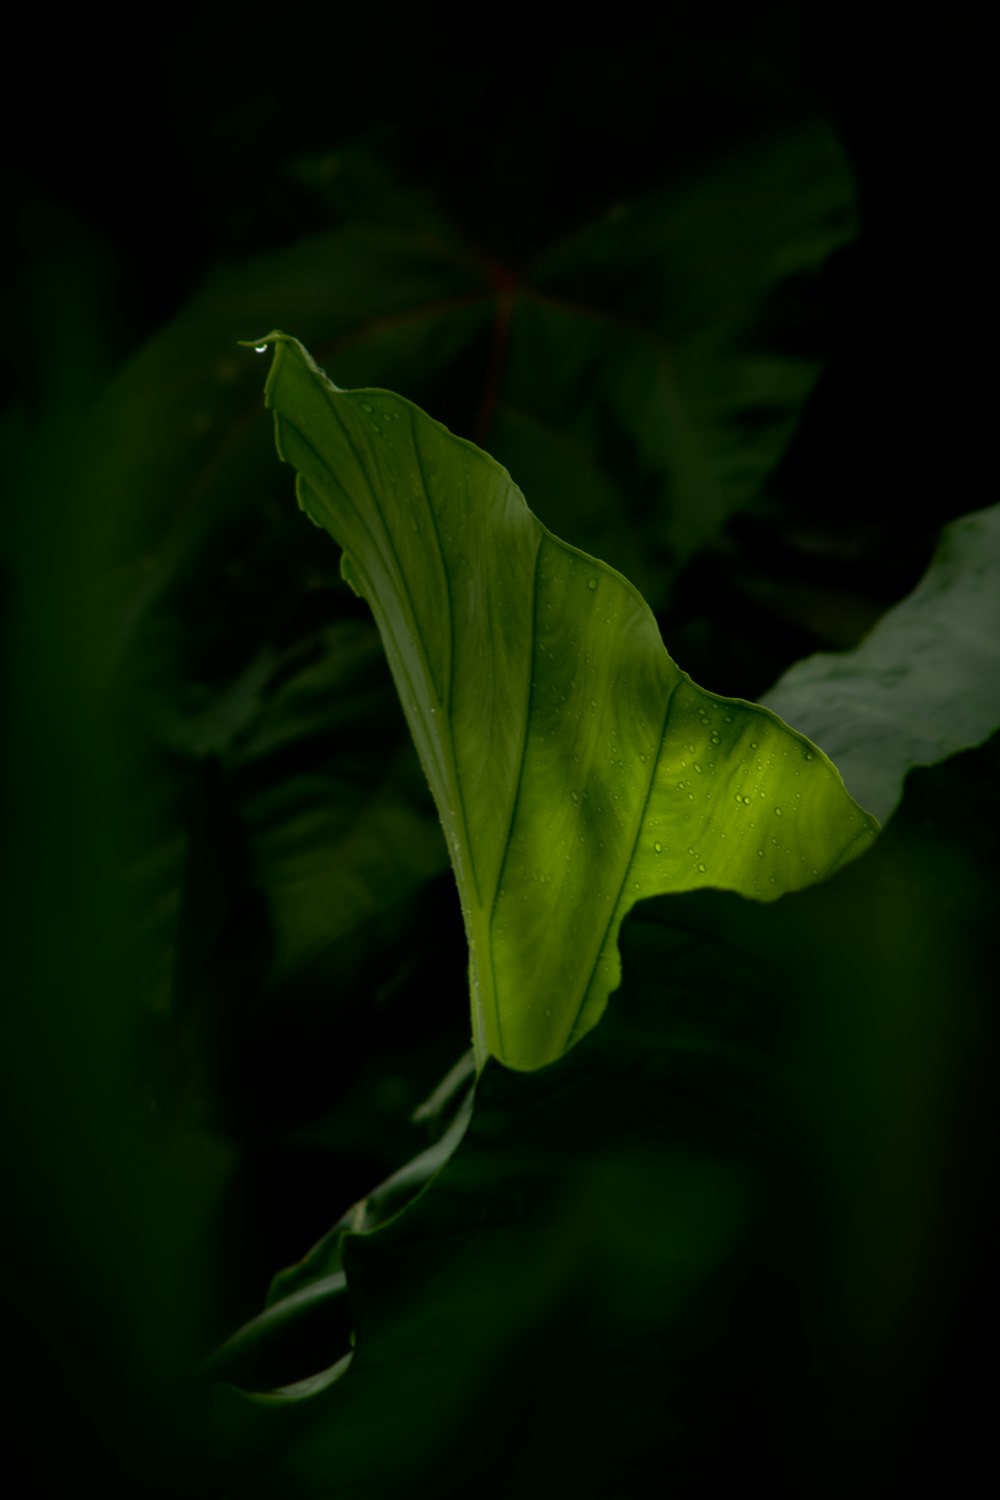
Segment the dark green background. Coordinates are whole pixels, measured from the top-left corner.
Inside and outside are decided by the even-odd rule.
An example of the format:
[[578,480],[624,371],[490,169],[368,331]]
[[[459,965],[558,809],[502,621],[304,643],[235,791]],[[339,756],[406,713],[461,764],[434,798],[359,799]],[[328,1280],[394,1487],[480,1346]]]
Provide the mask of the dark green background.
[[[222,1492],[186,1423],[185,1374],[220,1338],[259,1307],[270,1276],[318,1237],[355,1198],[421,1146],[407,1116],[466,1043],[463,940],[449,875],[435,876],[402,912],[390,955],[335,955],[352,979],[328,1016],[321,1003],[329,972],[295,988],[284,1010],[268,990],[268,936],[223,771],[208,752],[165,813],[187,845],[171,1007],[149,1013],[130,956],[135,918],[121,852],[163,785],[131,746],[130,704],[102,699],[102,661],[117,628],[88,569],[104,562],[116,516],[59,461],[78,444],[103,383],[190,299],[212,267],[277,248],[328,226],[322,199],[289,166],[300,158],[362,143],[433,199],[509,275],[587,219],[775,121],[820,108],[839,132],[856,175],[862,232],[825,270],[817,352],[828,361],[793,444],[762,496],[680,571],[658,611],[669,649],[697,679],[718,692],[756,697],[794,660],[814,649],[848,646],[920,577],[941,523],[994,500],[995,379],[990,363],[1000,335],[1000,238],[989,214],[997,178],[996,68],[977,7],[665,5],[652,23],[560,21],[554,46],[536,8],[477,10],[290,4],[271,11],[233,1],[137,17],[131,27],[100,13],[16,22],[4,117],[5,295],[3,586],[5,933],[4,1023],[6,1372],[13,1436],[27,1458],[30,1494],[53,1494],[61,1481],[109,1494]],[[985,1239],[953,1327],[889,1441],[898,1493],[985,1436],[979,1362],[997,1314]],[[303,603],[295,570],[324,540],[310,534],[280,579],[301,629],[361,618],[335,589],[332,548]],[[459,432],[474,432],[485,370],[461,367],[428,392],[428,408]],[[234,627],[178,653],[174,690],[232,680]],[[357,715],[360,759],[399,733],[398,709],[378,666]],[[260,560],[242,596],[220,592],[219,609],[282,624]],[[211,577],[191,583],[191,619],[210,619]],[[291,504],[289,477],[275,466],[272,494]],[[434,988],[430,1009],[411,1003],[422,986]]]

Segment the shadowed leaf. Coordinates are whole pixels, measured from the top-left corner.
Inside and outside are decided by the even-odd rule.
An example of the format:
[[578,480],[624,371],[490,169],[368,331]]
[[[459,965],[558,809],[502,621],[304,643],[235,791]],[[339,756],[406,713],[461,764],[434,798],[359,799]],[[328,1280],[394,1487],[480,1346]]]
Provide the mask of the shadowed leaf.
[[916,765],[932,764],[983,741],[1000,723],[1000,505],[962,517],[943,529],[931,566],[914,592],[884,616],[859,647],[847,653],[819,653],[793,665],[761,701],[810,735],[835,761],[852,793],[881,820],[889,817],[898,802],[906,773]]

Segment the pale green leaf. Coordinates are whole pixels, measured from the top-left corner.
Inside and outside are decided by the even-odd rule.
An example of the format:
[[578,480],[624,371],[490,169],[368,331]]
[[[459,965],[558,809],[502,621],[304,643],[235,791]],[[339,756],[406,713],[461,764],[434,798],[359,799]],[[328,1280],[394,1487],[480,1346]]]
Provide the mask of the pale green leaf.
[[876,823],[851,800],[830,760],[765,709],[705,692],[672,662],[642,596],[614,570],[552,536],[531,513],[509,475],[494,460],[391,392],[337,390],[296,340],[276,332],[256,344],[275,348],[266,397],[275,413],[278,453],[298,471],[298,502],[345,550],[345,575],[371,605],[414,739],[439,810],[457,879],[469,944],[474,1038],[480,1063],[490,1052],[514,1067],[531,1068],[553,1059],[597,1021],[618,981],[617,933],[624,915],[641,896],[715,885],[766,901],[823,877],[859,853],[873,839]]
[[983,741],[1000,724],[1000,505],[964,517],[944,528],[929,570],[913,593],[887,613],[863,643],[851,652],[816,654],[792,666],[763,700],[772,710],[794,721],[834,758],[851,792],[883,821],[892,813],[900,797],[905,774],[916,765],[933,764]]

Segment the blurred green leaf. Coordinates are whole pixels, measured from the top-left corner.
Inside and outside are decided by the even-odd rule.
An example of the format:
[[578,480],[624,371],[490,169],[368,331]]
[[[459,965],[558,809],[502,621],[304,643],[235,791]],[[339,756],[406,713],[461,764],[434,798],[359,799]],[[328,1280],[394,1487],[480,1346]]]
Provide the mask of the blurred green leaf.
[[1000,505],[953,521],[943,530],[929,570],[913,593],[889,611],[855,651],[817,654],[793,665],[761,701],[807,734],[834,759],[853,796],[882,820],[895,809],[906,773],[915,765],[932,764],[986,739],[1000,725]]
[[274,940],[271,980],[302,964],[315,961],[319,951],[420,888],[447,865],[447,854],[430,799],[411,770],[411,757],[398,738],[395,707],[372,630],[345,621],[324,633],[323,654],[278,680],[228,758],[258,887],[266,895]]
[[[209,1359],[203,1373],[213,1379],[225,1379],[255,1392],[290,1382],[294,1384],[338,1363],[332,1351],[339,1349],[341,1360],[347,1353],[353,1337],[343,1260],[344,1243],[350,1234],[369,1233],[395,1216],[422,1192],[452,1156],[465,1135],[472,1113],[474,1063],[471,1050],[444,1082],[450,1085],[451,1117],[439,1138],[349,1209],[332,1229],[297,1263],[278,1273],[271,1286],[265,1310],[234,1333]],[[302,1393],[310,1398],[317,1392],[311,1387]],[[452,1096],[456,1086],[460,1095],[456,1106]]]
[[493,425],[474,434],[513,474],[547,526],[585,550],[606,559],[631,579],[655,608],[663,599],[665,581],[719,533],[733,514],[755,500],[783,453],[821,368],[821,276],[831,257],[856,237],[854,184],[841,147],[825,122],[804,120],[689,167],[661,188],[626,201],[540,257],[511,296],[508,359]]

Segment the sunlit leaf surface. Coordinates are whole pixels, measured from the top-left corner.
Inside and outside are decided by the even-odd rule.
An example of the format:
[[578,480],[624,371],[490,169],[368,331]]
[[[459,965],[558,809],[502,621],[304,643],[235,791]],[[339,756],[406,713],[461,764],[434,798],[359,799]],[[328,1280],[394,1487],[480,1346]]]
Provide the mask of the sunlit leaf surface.
[[470,948],[474,1033],[480,1060],[489,1052],[518,1067],[534,1067],[558,1055],[597,1020],[617,979],[617,932],[624,915],[640,896],[716,885],[767,901],[829,874],[870,843],[876,825],[849,797],[828,758],[766,710],[703,691],[670,660],[645,601],[619,573],[552,536],[532,514],[504,468],[399,397],[385,391],[339,391],[295,339],[276,332],[257,344],[275,348],[267,389],[281,456],[297,469],[299,504],[344,547],[343,574],[372,607],[417,748],[437,803],[456,874]]

